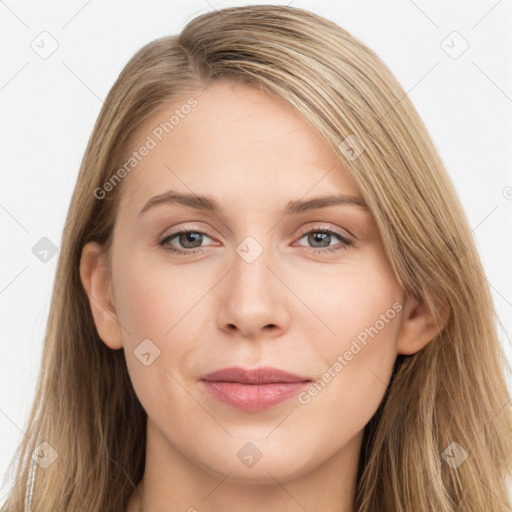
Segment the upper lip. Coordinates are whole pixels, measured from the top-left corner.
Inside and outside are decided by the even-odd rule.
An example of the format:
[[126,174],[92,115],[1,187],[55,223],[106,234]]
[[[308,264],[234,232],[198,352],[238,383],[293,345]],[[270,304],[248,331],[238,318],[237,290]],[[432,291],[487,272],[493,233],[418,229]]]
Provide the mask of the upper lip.
[[237,366],[225,368],[209,373],[201,377],[201,380],[216,382],[235,382],[249,384],[260,384],[286,382],[300,382],[311,381],[310,378],[294,374],[280,369],[267,366],[253,369],[249,369]]

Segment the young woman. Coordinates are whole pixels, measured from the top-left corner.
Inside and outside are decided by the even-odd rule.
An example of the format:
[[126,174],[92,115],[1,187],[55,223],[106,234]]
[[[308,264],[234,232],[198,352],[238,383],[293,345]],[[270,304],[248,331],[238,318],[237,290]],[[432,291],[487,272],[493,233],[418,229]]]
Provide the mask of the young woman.
[[505,374],[508,367],[497,336],[496,315],[482,267],[463,209],[426,129],[399,83],[376,54],[339,26],[305,10],[264,5],[223,9],[194,18],[178,36],[161,38],[145,46],[128,62],[108,95],[89,142],[71,202],[61,248],[37,395],[19,455],[16,479],[3,511],[255,511],[436,512],[512,510],[506,487],[512,464],[512,418]]

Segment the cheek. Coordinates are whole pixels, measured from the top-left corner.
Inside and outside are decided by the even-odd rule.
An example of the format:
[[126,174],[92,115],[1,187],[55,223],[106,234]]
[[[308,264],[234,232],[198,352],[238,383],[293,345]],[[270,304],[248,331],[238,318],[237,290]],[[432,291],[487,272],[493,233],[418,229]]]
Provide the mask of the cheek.
[[299,401],[311,410],[328,411],[334,422],[329,422],[332,436],[336,434],[335,425],[343,425],[356,433],[368,422],[380,403],[386,390],[397,354],[396,346],[403,306],[400,287],[384,259],[377,255],[372,258],[343,266],[334,272],[316,278],[316,285],[307,295],[312,309],[323,322],[323,336],[319,336],[315,342],[316,359],[323,362],[323,368],[317,376],[317,381],[305,391]]
[[186,415],[188,407],[193,407],[193,403],[183,400],[183,389],[179,383],[184,381],[176,369],[186,365],[190,354],[194,346],[193,340],[197,339],[197,330],[201,329],[200,316],[206,314],[199,300],[205,290],[192,286],[190,280],[176,270],[157,264],[151,265],[135,259],[123,262],[123,272],[116,285],[116,304],[119,319],[123,326],[122,332],[126,362],[134,389],[141,403],[151,418],[166,418],[169,413],[169,403],[180,404],[181,411]]
[[[301,418],[305,429],[318,432],[320,429],[321,438],[329,440],[317,448],[327,456],[330,451],[339,449],[355,435],[362,431],[375,413],[383,398],[389,382],[396,357],[396,339],[399,329],[400,313],[392,308],[382,310],[378,307],[370,310],[365,303],[365,314],[351,317],[347,314],[347,329],[343,332],[339,323],[340,333],[333,342],[324,344],[318,347],[317,359],[323,361],[323,373],[316,375],[316,379],[298,398],[303,407]],[[377,314],[383,311],[387,321],[380,319]],[[320,423],[318,418],[324,418]]]
[[[213,313],[209,308],[211,304],[205,296],[213,284],[205,279],[193,278],[194,273],[187,274],[178,266],[172,267],[164,261],[155,261],[151,264],[147,264],[147,258],[140,257],[138,263],[136,258],[122,262],[122,273],[119,277],[116,287],[116,304],[118,317],[122,326],[123,343],[127,365],[138,394],[148,390],[148,398],[152,395],[149,389],[168,390],[172,380],[168,372],[173,373],[177,367],[181,369],[189,368],[191,355],[197,348],[197,341],[203,337]],[[141,396],[141,403],[146,403]]]
[[[204,286],[198,286],[198,283],[184,276],[183,269],[178,266],[172,267],[161,260],[149,262],[147,258],[140,257],[124,262],[122,273],[116,285],[116,304],[119,317],[130,334],[129,338],[132,343],[142,337],[153,338],[162,341],[171,336],[173,330],[181,328],[189,314],[193,316],[195,311],[192,306],[198,302],[204,293]],[[128,335],[125,331],[123,336]]]
[[[334,266],[326,266],[308,276],[303,274],[294,276],[297,293],[315,315],[307,315],[311,322],[319,325],[315,332],[323,331],[322,339],[326,341],[330,347],[342,348],[344,344],[359,336],[364,343],[365,331],[376,325],[379,331],[384,330],[382,337],[386,337],[389,330],[384,328],[398,313],[401,308],[402,292],[396,279],[382,255],[376,251],[368,251],[346,259],[342,264]],[[382,323],[381,318],[385,320],[386,324]]]

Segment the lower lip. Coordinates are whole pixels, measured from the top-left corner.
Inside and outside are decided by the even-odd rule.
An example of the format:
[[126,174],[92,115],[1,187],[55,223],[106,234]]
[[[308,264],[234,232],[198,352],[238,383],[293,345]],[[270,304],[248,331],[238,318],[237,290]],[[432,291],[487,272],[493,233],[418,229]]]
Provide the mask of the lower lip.
[[220,401],[231,406],[247,411],[256,411],[268,409],[298,394],[309,382],[302,381],[298,382],[258,384],[245,384],[233,382],[202,381],[207,391]]

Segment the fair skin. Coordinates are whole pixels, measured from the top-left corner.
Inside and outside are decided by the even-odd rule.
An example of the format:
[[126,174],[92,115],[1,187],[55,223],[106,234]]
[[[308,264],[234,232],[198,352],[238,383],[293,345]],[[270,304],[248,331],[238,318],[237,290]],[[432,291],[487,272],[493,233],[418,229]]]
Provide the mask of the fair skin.
[[[145,474],[140,487],[131,497],[127,512],[209,511],[324,512],[353,511],[357,466],[363,431],[383,398],[397,354],[412,354],[423,348],[438,331],[423,301],[406,296],[394,276],[370,211],[352,204],[338,204],[287,215],[282,214],[288,202],[339,193],[363,199],[326,140],[286,103],[247,86],[219,83],[193,93],[199,104],[125,177],[114,231],[111,271],[97,243],[91,242],[83,248],[80,272],[100,338],[113,350],[123,348],[134,389],[148,416]],[[396,302],[402,307],[354,357],[305,405],[295,397],[264,411],[243,411],[223,403],[204,391],[199,379],[202,374],[236,364],[245,367],[273,366],[317,380],[349,349],[356,336],[375,323]],[[138,215],[148,200],[169,190],[208,196],[219,203],[222,212],[212,212],[175,204],[159,204]],[[167,102],[140,126],[135,148],[184,101]],[[161,353],[150,365],[143,364],[133,351],[148,337]],[[264,250],[250,264],[235,250],[250,235]],[[243,464],[236,453],[250,441],[263,455],[251,468]],[[196,241],[168,236],[185,228],[204,234]],[[333,234],[320,241],[326,227],[354,242],[343,248],[343,241]],[[167,237],[167,246],[190,252],[184,256],[167,251],[156,242]]]

